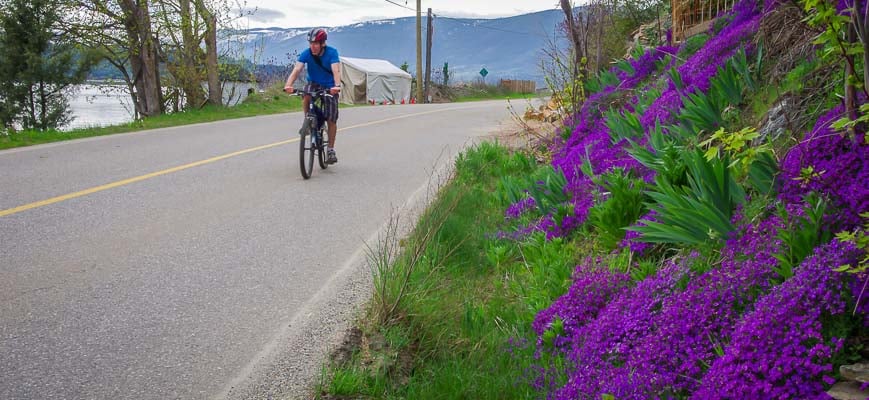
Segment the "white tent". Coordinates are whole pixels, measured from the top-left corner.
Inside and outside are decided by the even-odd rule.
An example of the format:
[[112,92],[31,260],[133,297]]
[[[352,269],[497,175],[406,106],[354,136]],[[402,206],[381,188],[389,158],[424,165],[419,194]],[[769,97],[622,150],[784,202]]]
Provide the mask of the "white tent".
[[341,65],[341,75],[342,90],[339,99],[344,104],[364,104],[372,100],[378,103],[385,101],[393,102],[397,104],[403,102],[409,102],[411,91],[411,75],[385,60],[340,57]]

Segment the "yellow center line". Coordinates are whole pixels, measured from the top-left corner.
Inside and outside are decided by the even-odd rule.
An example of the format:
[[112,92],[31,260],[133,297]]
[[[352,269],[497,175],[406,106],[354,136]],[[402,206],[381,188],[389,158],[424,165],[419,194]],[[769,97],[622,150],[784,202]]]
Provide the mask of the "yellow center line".
[[[186,164],[111,183],[35,202],[4,210],[0,210],[0,217],[6,216],[32,209],[45,206],[115,188],[196,167],[249,153],[267,149],[274,147],[299,141],[299,138],[295,138],[246,149]],[[412,117],[439,112],[455,110],[457,108],[450,108],[405,115],[361,124],[351,126],[339,129],[341,131],[374,125],[400,119]]]

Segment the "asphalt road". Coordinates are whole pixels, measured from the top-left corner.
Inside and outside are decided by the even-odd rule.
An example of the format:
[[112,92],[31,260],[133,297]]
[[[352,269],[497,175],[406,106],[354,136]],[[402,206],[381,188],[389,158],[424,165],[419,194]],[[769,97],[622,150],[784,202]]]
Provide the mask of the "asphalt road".
[[135,399],[278,398],[303,396],[303,388],[319,375],[322,358],[371,294],[363,246],[374,241],[393,209],[423,202],[431,175],[449,163],[461,149],[510,121],[506,101],[455,104],[342,108],[337,147],[339,163],[303,181],[299,173],[297,131],[302,117],[298,113],[259,117],[80,140],[0,152],[0,399]]

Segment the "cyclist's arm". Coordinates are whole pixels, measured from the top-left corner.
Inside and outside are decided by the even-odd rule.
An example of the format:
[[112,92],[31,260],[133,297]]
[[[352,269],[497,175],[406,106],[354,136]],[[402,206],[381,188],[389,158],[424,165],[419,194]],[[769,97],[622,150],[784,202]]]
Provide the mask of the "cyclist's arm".
[[335,86],[329,91],[334,95],[341,91],[341,63],[337,62],[330,65],[333,73],[334,81],[335,79]]
[[300,74],[304,67],[304,63],[300,62],[296,62],[292,71],[285,84],[284,91],[291,93],[294,91],[292,86],[297,79],[299,74]]

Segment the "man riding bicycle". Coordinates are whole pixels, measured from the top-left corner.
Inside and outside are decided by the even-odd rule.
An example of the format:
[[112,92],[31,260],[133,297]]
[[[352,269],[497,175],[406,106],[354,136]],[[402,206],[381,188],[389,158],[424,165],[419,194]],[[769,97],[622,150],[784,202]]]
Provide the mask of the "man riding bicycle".
[[284,89],[287,93],[294,93],[293,85],[302,69],[307,66],[307,74],[308,84],[304,87],[303,110],[307,112],[309,103],[312,99],[309,93],[319,90],[329,89],[331,97],[323,97],[323,112],[328,123],[328,137],[327,164],[333,164],[337,162],[337,157],[334,149],[337,130],[338,108],[338,100],[337,96],[341,89],[340,84],[341,69],[338,51],[334,48],[326,45],[327,34],[324,28],[314,28],[306,35],[310,46],[300,54],[293,70],[287,80]]

